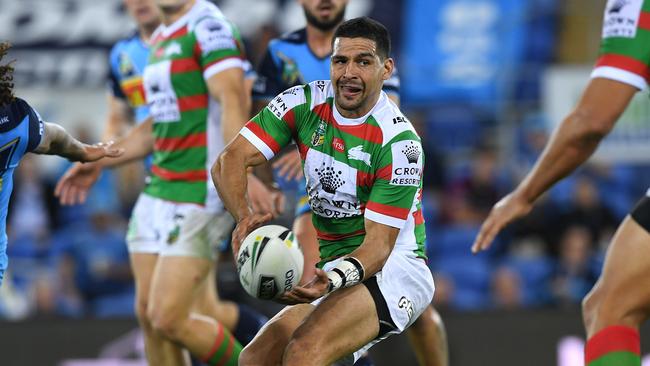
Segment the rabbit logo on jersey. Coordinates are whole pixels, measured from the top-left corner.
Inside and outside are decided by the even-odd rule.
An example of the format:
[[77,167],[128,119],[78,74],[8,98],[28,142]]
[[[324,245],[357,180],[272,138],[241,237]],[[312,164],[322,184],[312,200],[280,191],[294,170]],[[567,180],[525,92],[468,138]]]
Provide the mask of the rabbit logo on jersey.
[[634,38],[636,35],[637,27],[641,11],[643,0],[609,0],[605,9],[605,14],[603,22],[603,30],[602,37],[605,38],[613,37]]
[[422,156],[422,148],[420,142],[413,140],[406,140],[393,143],[391,147],[392,157],[392,171],[390,184],[401,186],[419,186],[421,179],[423,162]]
[[343,218],[360,215],[360,203],[356,196],[356,177],[357,173],[356,169],[335,160],[330,156],[314,150],[309,150],[305,163],[305,171],[308,172],[307,181],[307,189],[310,207],[314,213],[320,216],[330,218]]

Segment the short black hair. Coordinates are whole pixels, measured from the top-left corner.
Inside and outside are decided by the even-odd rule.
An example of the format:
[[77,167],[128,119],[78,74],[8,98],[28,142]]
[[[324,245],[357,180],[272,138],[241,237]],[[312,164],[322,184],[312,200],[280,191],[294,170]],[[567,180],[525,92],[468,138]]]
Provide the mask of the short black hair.
[[351,38],[364,38],[369,39],[375,42],[378,54],[380,58],[385,59],[389,57],[391,50],[391,45],[389,33],[387,29],[384,25],[377,21],[368,17],[359,17],[344,22],[339,25],[334,34],[332,42],[333,43],[335,39],[340,37]]

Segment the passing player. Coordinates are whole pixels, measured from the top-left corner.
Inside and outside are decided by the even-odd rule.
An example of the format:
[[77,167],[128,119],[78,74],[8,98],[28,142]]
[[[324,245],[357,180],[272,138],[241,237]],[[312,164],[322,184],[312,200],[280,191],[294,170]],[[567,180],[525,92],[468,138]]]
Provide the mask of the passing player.
[[[104,134],[104,140],[113,140],[124,135],[129,128],[146,120],[149,116],[149,109],[146,103],[142,77],[149,55],[149,43],[151,35],[160,24],[160,12],[153,0],[124,0],[125,8],[137,25],[137,31],[127,38],[117,42],[111,50],[109,58],[110,64],[108,104],[108,117]],[[175,345],[163,345],[168,342],[156,334],[147,320],[146,309],[151,280],[160,248],[153,228],[145,229],[148,224],[152,224],[148,218],[153,207],[146,207],[150,201],[146,194],[141,194],[130,221],[132,230],[128,231],[127,240],[130,256],[130,261],[136,283],[136,314],[144,334],[146,349],[173,347]],[[200,299],[194,307],[196,312],[213,317],[231,331],[242,344],[247,344],[267,319],[247,306],[227,301],[219,301],[216,291],[215,276],[210,274]],[[151,156],[145,159],[147,170],[151,168]],[[262,185],[261,194],[266,195]]]
[[[258,78],[253,89],[253,96],[257,112],[261,109],[276,95],[291,87],[317,80],[329,79],[330,56],[332,51],[332,39],[335,29],[343,20],[348,0],[299,0],[306,18],[306,27],[272,40],[269,44],[263,60],[258,70]],[[274,164],[279,173],[287,178],[297,178],[301,184],[298,191],[303,193],[296,208],[293,230],[303,250],[305,257],[304,272],[303,278],[310,278],[314,274],[315,266],[319,259],[317,233],[312,223],[311,212],[301,172],[300,158],[297,151],[294,149],[277,158]],[[409,330],[407,334],[421,366],[444,366],[448,364],[448,354],[445,329],[439,315],[431,305]],[[389,79],[384,82],[383,89],[391,99],[399,106],[399,79],[395,71]]]
[[[574,110],[559,125],[534,167],[515,190],[499,201],[493,208],[483,225],[472,247],[473,252],[487,249],[495,237],[506,225],[530,212],[536,200],[557,182],[571,173],[590,157],[604,137],[610,132],[636,92],[646,89],[650,80],[650,0],[609,0],[605,10],[600,56],[591,75],[591,79]],[[601,276],[583,302],[583,317],[588,339],[585,350],[585,364],[593,366],[623,366],[640,365],[639,327],[650,315],[650,260],[650,198],[646,194],[623,221],[615,234],[609,247]]]
[[[13,64],[0,64],[0,287],[8,265],[6,225],[7,212],[9,201],[13,187],[13,173],[22,158],[26,153],[49,154],[62,156],[72,161],[80,161],[84,162],[93,161],[106,157],[116,157],[122,154],[122,150],[113,147],[111,143],[103,143],[92,145],[87,145],[78,141],[71,136],[59,125],[42,121],[39,115],[25,100],[15,97],[13,90]],[[4,42],[0,44],[0,63],[10,48],[10,43]]]
[[393,69],[388,31],[382,24],[368,18],[357,18],[341,24],[334,34],[330,81],[322,80],[291,88],[276,96],[265,109],[252,119],[221,155],[212,169],[212,176],[226,207],[238,223],[233,235],[233,249],[236,253],[243,238],[271,216],[252,213],[245,197],[246,168],[267,162],[293,139],[297,144],[304,167],[314,224],[319,233],[321,260],[315,274],[307,283],[283,295],[283,302],[296,305],[285,308],[268,323],[240,355],[239,365],[329,365],[338,360],[350,364],[373,344],[410,326],[430,304],[434,289],[433,279],[425,261],[425,233],[420,201],[423,154],[420,140],[413,127],[382,89],[383,82],[391,77]]
[[[208,169],[225,144],[235,136],[246,119],[247,96],[244,84],[244,57],[236,28],[226,20],[216,6],[204,0],[156,0],[164,22],[152,35],[149,59],[143,75],[144,90],[151,118],[133,129],[117,144],[126,148],[127,153],[112,165],[144,157],[153,151],[151,179],[139,201],[129,229],[133,237],[154,239],[150,243],[158,249],[145,304],[139,311],[156,335],[166,340],[161,347],[149,347],[146,353],[151,365],[180,365],[184,362],[180,346],[210,365],[235,365],[241,348],[239,344],[219,322],[193,311],[205,288],[211,284],[207,279],[214,266],[218,245],[229,233],[234,223],[208,180]],[[73,201],[94,182],[103,164],[73,167],[58,184],[59,192]]]

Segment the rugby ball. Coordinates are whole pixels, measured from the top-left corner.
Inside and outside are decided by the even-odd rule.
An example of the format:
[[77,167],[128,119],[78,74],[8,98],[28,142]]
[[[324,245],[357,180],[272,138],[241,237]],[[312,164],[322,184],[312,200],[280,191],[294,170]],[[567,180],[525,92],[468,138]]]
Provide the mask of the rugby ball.
[[240,247],[237,256],[237,268],[241,284],[248,294],[259,299],[269,300],[278,298],[285,291],[289,291],[299,283],[302,275],[304,259],[303,254],[295,237],[291,230],[279,225],[267,225],[254,230],[245,238]]

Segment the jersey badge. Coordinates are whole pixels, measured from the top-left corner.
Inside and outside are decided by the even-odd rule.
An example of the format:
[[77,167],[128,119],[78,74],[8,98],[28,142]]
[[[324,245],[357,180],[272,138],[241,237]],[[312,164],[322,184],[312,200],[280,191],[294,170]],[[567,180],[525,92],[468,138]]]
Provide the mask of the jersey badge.
[[371,166],[371,155],[368,153],[363,151],[363,145],[359,145],[352,148],[348,151],[348,159],[351,160],[359,160],[365,163],[369,166]]
[[119,61],[118,59],[120,74],[124,77],[130,77],[134,75],[135,74],[135,70],[130,58],[126,52],[123,52],[119,54]]
[[167,57],[171,57],[172,55],[181,54],[182,52],[181,46],[180,43],[176,42],[172,42],[165,48],[164,55]]
[[295,61],[281,52],[277,51],[277,57],[283,62],[282,69],[282,79],[285,84],[290,85],[301,84],[301,75],[297,65]]
[[327,124],[324,120],[321,120],[318,126],[316,131],[312,134],[311,141],[312,148],[313,147],[321,146],[324,143]]

